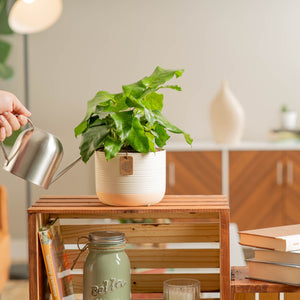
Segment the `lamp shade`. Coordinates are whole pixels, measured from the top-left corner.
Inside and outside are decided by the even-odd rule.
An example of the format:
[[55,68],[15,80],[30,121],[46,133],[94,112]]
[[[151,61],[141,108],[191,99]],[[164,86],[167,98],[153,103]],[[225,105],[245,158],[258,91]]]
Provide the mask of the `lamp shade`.
[[17,0],[12,7],[9,14],[9,25],[14,32],[22,34],[27,34],[34,33],[42,31],[46,29],[55,23],[60,16],[62,11],[62,0]]

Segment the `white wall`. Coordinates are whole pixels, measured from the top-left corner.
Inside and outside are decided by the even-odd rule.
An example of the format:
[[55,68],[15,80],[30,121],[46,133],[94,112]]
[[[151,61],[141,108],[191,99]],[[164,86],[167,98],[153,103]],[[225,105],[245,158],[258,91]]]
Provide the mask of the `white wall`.
[[[246,124],[244,140],[263,140],[267,135],[268,130],[279,125],[278,114],[281,104],[285,103],[300,112],[300,91],[299,86],[300,68],[300,2],[296,0],[196,0],[107,0],[64,0],[64,10],[62,16],[54,26],[43,32],[29,36],[30,97],[33,122],[39,127],[49,131],[58,136],[64,145],[65,155],[62,167],[75,159],[79,154],[78,147],[79,141],[74,138],[73,129],[85,115],[86,103],[98,90],[120,91],[122,84],[130,83],[150,74],[157,65],[167,68],[185,68],[185,74],[176,82],[184,88],[182,92],[171,91],[166,93],[164,112],[169,119],[187,131],[197,140],[212,139],[208,113],[210,102],[218,90],[223,79],[227,79],[233,91],[246,111]],[[93,161],[86,165],[82,164],[77,166],[46,191],[34,186],[32,200],[36,200],[41,194],[94,194]],[[10,193],[11,232],[14,237],[21,237],[26,235],[26,217],[23,198],[16,193],[23,194],[25,187],[22,180],[16,179],[2,171],[0,175],[0,180],[8,186]],[[0,81],[0,87],[17,93],[19,97],[23,98],[22,67],[22,38],[16,34],[12,39],[14,44],[13,52],[9,60],[17,73],[11,82]]]

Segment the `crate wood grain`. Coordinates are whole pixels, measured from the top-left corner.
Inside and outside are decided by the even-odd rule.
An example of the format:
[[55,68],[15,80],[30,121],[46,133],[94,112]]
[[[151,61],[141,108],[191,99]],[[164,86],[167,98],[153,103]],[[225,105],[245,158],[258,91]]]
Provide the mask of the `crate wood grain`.
[[269,282],[258,280],[248,279],[248,267],[233,267],[231,270],[231,300],[255,300],[255,293],[259,293],[259,300],[280,300],[280,293],[284,293],[284,300],[300,300],[300,286],[295,286],[283,284]]
[[[62,233],[67,250],[68,261],[70,265],[78,254],[77,241],[79,236],[87,236],[89,232],[100,230],[112,230],[125,232],[128,249],[125,249],[131,261],[131,283],[133,298],[139,298],[141,294],[147,294],[150,299],[161,299],[161,294],[163,290],[163,281],[170,278],[177,278],[182,277],[199,279],[201,283],[201,292],[219,294],[222,300],[230,300],[229,226],[229,205],[225,196],[173,195],[166,195],[161,203],[148,207],[113,207],[102,204],[96,196],[49,196],[40,198],[28,209],[29,267],[29,291],[31,300],[39,300],[46,299],[45,295],[49,293],[43,260],[37,234],[40,227],[50,218],[60,217]],[[84,253],[77,262],[72,278],[76,294],[82,294],[83,281],[82,270],[86,253]],[[135,223],[120,224],[116,222],[102,223],[108,219],[115,221],[121,219],[135,219]],[[142,223],[146,219],[152,219],[151,223]]]

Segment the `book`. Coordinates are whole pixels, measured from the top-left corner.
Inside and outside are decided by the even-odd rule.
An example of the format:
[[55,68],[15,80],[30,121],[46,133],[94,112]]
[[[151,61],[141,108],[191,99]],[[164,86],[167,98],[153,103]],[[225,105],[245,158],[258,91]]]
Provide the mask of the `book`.
[[70,271],[68,264],[63,241],[60,228],[59,220],[55,219],[45,225],[39,232],[39,237],[43,255],[48,280],[52,297],[52,300],[75,300],[75,294],[74,296],[72,281]]
[[241,231],[239,232],[240,238],[240,244],[242,245],[268,249],[280,251],[291,251],[300,250],[300,223],[295,225],[289,225],[273,227]]
[[254,260],[258,261],[267,262],[290,264],[300,265],[300,251],[292,251],[288,252],[272,250],[259,249],[255,249],[254,252]]
[[269,132],[269,140],[274,142],[293,141],[299,142],[300,140],[300,130],[296,130],[280,129],[274,129]]
[[249,272],[248,274],[249,278],[254,279],[274,282],[279,283],[294,285],[300,285],[300,265],[278,264],[266,262],[262,262],[253,260],[248,260],[248,266]]

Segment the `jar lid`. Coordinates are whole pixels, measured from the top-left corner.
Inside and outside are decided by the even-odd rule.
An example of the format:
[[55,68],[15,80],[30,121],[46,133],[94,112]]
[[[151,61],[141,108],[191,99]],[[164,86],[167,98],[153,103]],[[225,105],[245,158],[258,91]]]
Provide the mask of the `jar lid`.
[[93,232],[89,233],[89,242],[95,243],[110,244],[118,244],[125,243],[125,234],[120,232],[112,231],[95,231],[97,232]]

